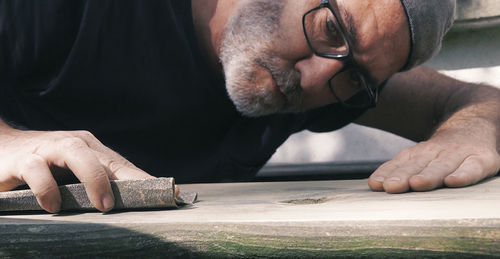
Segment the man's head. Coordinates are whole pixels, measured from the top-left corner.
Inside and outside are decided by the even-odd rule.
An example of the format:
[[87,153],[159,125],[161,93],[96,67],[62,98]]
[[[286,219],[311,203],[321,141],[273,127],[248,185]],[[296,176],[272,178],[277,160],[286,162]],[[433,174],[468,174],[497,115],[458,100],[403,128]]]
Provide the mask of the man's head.
[[[228,92],[239,111],[246,115],[257,116],[280,112],[294,112],[322,106],[335,102],[347,100],[366,85],[373,89],[396,72],[418,64],[429,56],[422,58],[423,52],[414,51],[423,41],[419,41],[418,24],[419,20],[414,17],[417,0],[331,0],[327,1],[313,0],[241,0],[232,13],[226,25],[220,49],[220,57],[224,70]],[[343,49],[343,55],[320,55],[324,52],[336,52],[336,49]],[[429,0],[429,2],[438,2],[442,0]],[[415,17],[422,17],[421,13]]]
[[421,64],[439,52],[441,46],[441,42],[444,36],[453,24],[456,2],[455,0],[400,0],[403,6],[409,22],[412,47],[407,62],[402,70],[408,70],[416,66]]

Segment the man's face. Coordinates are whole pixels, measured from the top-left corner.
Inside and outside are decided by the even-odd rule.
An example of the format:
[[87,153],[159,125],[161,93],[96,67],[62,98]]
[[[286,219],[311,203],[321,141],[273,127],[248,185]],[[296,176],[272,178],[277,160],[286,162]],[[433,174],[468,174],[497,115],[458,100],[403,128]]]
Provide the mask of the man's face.
[[[223,65],[228,93],[239,111],[248,116],[258,116],[281,112],[297,112],[326,105],[336,101],[328,86],[329,80],[344,67],[344,61],[319,57],[314,54],[307,43],[303,30],[302,17],[307,11],[319,5],[320,0],[242,0],[228,21],[222,43],[220,57]],[[344,26],[354,36],[351,40],[353,54],[355,59],[365,74],[377,85],[399,70],[405,64],[409,49],[409,31],[404,11],[399,0],[341,0],[335,1],[330,1],[339,14]],[[335,89],[349,89],[351,83],[349,79],[331,81],[341,85]]]

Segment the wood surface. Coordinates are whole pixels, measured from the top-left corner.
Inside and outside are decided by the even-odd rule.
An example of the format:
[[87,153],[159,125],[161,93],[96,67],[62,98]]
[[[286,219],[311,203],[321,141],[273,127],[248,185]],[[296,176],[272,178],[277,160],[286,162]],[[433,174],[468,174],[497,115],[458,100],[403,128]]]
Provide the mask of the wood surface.
[[127,211],[107,213],[71,213],[55,215],[41,213],[21,214],[5,213],[0,216],[0,257],[44,257],[48,256],[93,257],[211,257],[304,257],[413,258],[417,257],[438,258],[491,258],[500,257],[500,179],[496,177],[471,187],[452,189],[445,188],[429,192],[417,192],[394,195],[370,191],[365,180],[292,182],[237,183],[180,185],[181,191],[197,191],[199,203],[177,210]]

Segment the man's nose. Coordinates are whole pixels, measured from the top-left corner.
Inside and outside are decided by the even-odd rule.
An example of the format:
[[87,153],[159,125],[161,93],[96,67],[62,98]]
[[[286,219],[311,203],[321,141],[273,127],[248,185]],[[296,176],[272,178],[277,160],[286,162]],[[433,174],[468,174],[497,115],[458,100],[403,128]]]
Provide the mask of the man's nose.
[[301,84],[302,88],[306,91],[318,91],[328,85],[328,81],[343,68],[344,62],[339,60],[323,58],[315,55],[311,55],[310,57],[300,60],[295,64],[295,69],[300,72],[301,78]]

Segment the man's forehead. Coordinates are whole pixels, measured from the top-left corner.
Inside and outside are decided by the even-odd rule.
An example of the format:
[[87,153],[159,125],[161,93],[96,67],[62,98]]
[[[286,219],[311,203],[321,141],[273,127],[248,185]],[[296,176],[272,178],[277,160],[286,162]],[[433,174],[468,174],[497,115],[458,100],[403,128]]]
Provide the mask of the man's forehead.
[[[387,0],[383,1],[379,0],[329,0],[330,4],[337,7],[348,30],[353,37],[353,45],[357,44],[362,36],[358,29],[357,23],[362,22],[366,18],[359,14],[359,10],[351,11],[344,6],[360,2],[374,6],[382,6],[386,4],[396,4],[400,7],[398,11],[399,15],[403,14],[405,19],[407,28],[410,33],[410,52],[403,69],[406,70],[421,64],[439,52],[443,38],[453,24],[456,5],[456,0],[426,0],[423,2],[420,0]],[[384,10],[389,18],[395,14],[394,9],[390,10]]]
[[368,77],[371,77],[374,83],[379,83],[384,80],[393,73],[397,72],[405,63],[409,52],[408,48],[410,38],[408,33],[409,29],[406,20],[402,6],[399,0],[378,1],[372,0],[328,0],[337,11],[344,26],[350,40],[352,50],[356,60]]
[[353,14],[348,10],[345,8],[340,8],[336,0],[329,0],[330,4],[340,15],[340,17],[337,17],[342,20],[343,25],[346,30],[347,36],[348,37],[353,48],[356,48],[360,37],[359,33],[355,25],[354,20]]

